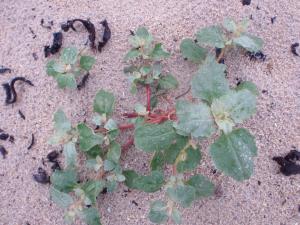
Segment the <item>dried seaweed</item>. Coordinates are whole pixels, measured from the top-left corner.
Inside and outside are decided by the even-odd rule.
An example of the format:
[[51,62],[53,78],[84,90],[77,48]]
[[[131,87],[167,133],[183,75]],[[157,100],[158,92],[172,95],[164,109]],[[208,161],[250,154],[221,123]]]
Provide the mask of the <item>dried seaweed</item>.
[[54,23],[53,22],[53,21],[48,22],[49,25],[45,25],[45,23],[44,19],[41,19],[40,24],[42,27],[47,29],[51,30]]
[[10,84],[6,83],[2,84],[3,88],[5,89],[6,97],[5,103],[8,105],[8,104],[12,104],[16,102],[17,100],[17,94],[14,86],[17,81],[21,81],[28,84],[28,85],[33,86],[34,86],[32,82],[24,77],[16,77],[11,80]]
[[295,42],[297,43],[292,44],[291,47],[291,52],[296,56],[300,56],[298,52],[297,51],[297,47],[299,47],[299,43]]
[[27,150],[30,150],[33,146],[35,143],[35,138],[33,133],[31,136],[31,140],[30,144],[27,148]]
[[273,25],[276,19],[276,16],[272,17],[271,18],[271,22]]
[[39,167],[38,169],[38,173],[37,174],[33,174],[33,177],[35,181],[39,183],[44,184],[50,183],[50,178],[47,173],[43,168]]
[[3,147],[5,146],[0,145],[0,152],[3,158],[4,159],[5,159],[7,154],[8,154],[7,150]]
[[53,43],[51,47],[48,45],[44,47],[44,51],[45,57],[47,57],[51,54],[53,54],[57,53],[60,49],[62,45],[62,43],[63,37],[62,32],[56,32],[54,33],[53,34]]
[[277,162],[281,167],[280,168],[281,173],[287,176],[293,175],[300,174],[300,165],[296,163],[296,161],[300,161],[300,152],[296,150],[292,150],[284,157],[273,157],[273,160]]
[[32,35],[33,35],[33,38],[34,40],[37,36],[31,27],[29,27],[29,29]]
[[51,166],[52,171],[54,172],[56,170],[61,170],[61,167],[58,161],[54,160],[56,161],[51,162],[54,164]]
[[18,113],[23,120],[27,119],[26,118],[22,111],[20,110],[18,110]]
[[14,143],[15,139],[14,136],[10,135],[9,137],[9,141],[12,143]]
[[0,133],[0,140],[7,140],[9,138],[9,134],[5,133]]
[[261,51],[257,52],[253,52],[247,51],[246,54],[249,58],[251,61],[255,61],[257,60],[261,61],[265,61],[267,56],[262,52]]
[[39,60],[38,59],[38,57],[37,53],[33,52],[35,53],[32,53],[32,55],[35,61]]
[[51,162],[55,162],[58,156],[59,156],[59,152],[55,150],[53,152],[52,150],[49,154],[48,152],[47,159]]
[[77,86],[77,89],[80,90],[84,87],[85,87],[85,86],[90,74],[89,75],[89,71],[88,73],[84,75],[82,79]]
[[103,32],[102,42],[101,40],[98,44],[98,51],[101,52],[103,47],[105,46],[110,39],[111,37],[111,31],[109,27],[106,19],[101,22],[100,23],[104,28],[104,34]]
[[11,69],[6,67],[1,66],[0,69],[0,74],[8,72],[11,73]]
[[74,20],[69,20],[65,23],[61,25],[62,30],[66,32],[69,31],[70,28],[75,31],[77,31],[74,26],[74,23],[77,22],[81,22],[86,29],[89,34],[88,38],[89,38],[91,48],[96,48],[95,42],[96,38],[96,32],[94,24],[89,21],[90,20],[76,19],[72,19]]
[[250,5],[251,4],[251,0],[242,0],[242,4],[245,5]]

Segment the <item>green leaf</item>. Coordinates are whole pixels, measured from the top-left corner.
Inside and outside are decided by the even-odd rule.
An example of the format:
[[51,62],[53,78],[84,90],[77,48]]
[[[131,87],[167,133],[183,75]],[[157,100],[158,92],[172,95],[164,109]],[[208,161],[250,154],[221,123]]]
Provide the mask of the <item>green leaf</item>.
[[141,52],[135,48],[133,49],[132,49],[125,55],[124,59],[125,61],[132,60],[133,60],[139,57],[140,55],[141,57]]
[[78,52],[78,50],[74,47],[70,47],[68,48],[64,48],[62,53],[60,57],[60,59],[63,63],[68,64],[75,64],[77,60]]
[[55,112],[53,120],[55,133],[54,135],[49,141],[50,144],[58,144],[62,142],[63,143],[67,141],[69,141],[70,138],[68,134],[72,129],[71,123],[70,122],[67,118],[64,112],[60,109]]
[[94,57],[88,56],[81,56],[80,61],[80,67],[85,70],[88,71],[90,71],[93,66],[94,65],[96,61]]
[[120,144],[116,143],[117,142],[112,142],[107,153],[107,159],[115,163],[119,163],[119,161],[121,154],[121,148]]
[[174,89],[178,87],[178,82],[176,78],[170,74],[169,74],[165,76],[162,76],[159,80],[158,84],[160,89],[165,90]]
[[157,43],[159,44],[156,44],[152,52],[151,53],[150,57],[154,60],[161,60],[169,57],[170,55],[170,53],[166,51],[162,48],[162,44],[161,43]]
[[114,130],[118,129],[118,125],[117,124],[113,119],[109,119],[104,126],[105,129],[110,130]]
[[143,46],[147,47],[151,44],[153,39],[152,36],[145,27],[139,27],[135,33],[135,35],[131,36],[130,35],[129,41],[131,45],[135,48],[143,47]]
[[242,47],[251,52],[259,52],[262,48],[263,44],[263,40],[262,39],[249,34],[244,34],[239,37],[233,39],[233,43],[237,45]]
[[102,166],[103,168],[103,161],[101,157],[100,156],[96,156],[96,158],[94,158],[86,160],[86,167],[93,170],[97,172],[98,171],[99,171]]
[[116,163],[110,160],[105,160],[104,163],[104,171],[111,171],[116,167]]
[[255,143],[254,137],[245,129],[240,128],[235,130],[228,134],[223,134],[211,145],[210,150],[210,154],[214,162],[216,168],[224,172],[224,174],[229,176],[233,178],[238,181],[242,181],[250,178],[250,177],[253,172],[253,167],[254,167],[252,159],[257,153],[257,149]]
[[155,223],[160,224],[167,222],[168,218],[168,213],[167,208],[168,208],[166,203],[160,200],[155,200],[157,201],[152,202],[150,207],[150,211],[148,215],[149,218],[151,222]]
[[191,134],[191,136],[197,138],[204,137],[208,137],[215,131],[214,124],[214,120],[209,107],[206,104],[202,103],[197,104],[189,102],[185,100],[181,100],[176,102],[176,113],[178,120],[177,124],[175,124],[175,128],[186,133]]
[[197,44],[196,44],[194,40],[190,39],[186,39],[182,40],[180,47],[181,52],[184,58],[186,58],[191,61],[195,63],[201,63],[206,58],[207,50],[201,47]]
[[66,167],[69,168],[75,168],[76,166],[77,157],[77,153],[75,145],[75,143],[71,142],[67,142],[63,147],[63,152],[65,160]]
[[99,145],[97,145],[93,147],[89,150],[84,153],[90,158],[96,158],[98,156],[102,156],[103,154],[103,153]]
[[194,187],[196,195],[197,198],[208,197],[212,195],[213,195],[215,188],[214,189],[214,184],[209,181],[205,176],[198,174],[193,176],[186,182],[186,184],[191,186]]
[[213,113],[215,120],[218,125],[220,129],[227,133],[231,132],[232,128],[234,127],[235,123],[240,123],[247,119],[251,117],[251,115],[255,113],[256,109],[256,96],[246,89],[243,89],[239,91],[232,91],[225,95],[219,98],[214,100],[211,106],[212,113]]
[[193,96],[201,99],[211,103],[214,98],[217,98],[223,95],[229,91],[229,84],[225,77],[225,72],[226,66],[222,64],[217,63],[212,55],[208,55],[204,63],[193,78],[191,83]]
[[179,184],[174,187],[171,187],[167,188],[167,194],[170,199],[179,204],[183,207],[188,207],[191,205],[192,201],[196,199],[196,194],[195,190],[192,186],[186,185],[181,185]]
[[83,123],[79,124],[78,124],[77,128],[79,132],[79,145],[81,150],[85,152],[90,150],[92,148],[97,145],[101,145],[103,141],[104,138],[103,135],[99,134],[94,134],[93,130],[87,126]]
[[52,201],[56,203],[59,207],[66,209],[70,207],[74,202],[71,196],[70,195],[60,191],[51,186],[50,189],[50,196]]
[[113,111],[114,107],[115,99],[112,93],[104,91],[105,90],[100,90],[96,95],[95,99],[94,100],[94,111],[99,113],[100,115],[105,114],[110,115]]
[[154,63],[152,67],[153,73],[153,77],[154,79],[158,79],[162,72],[162,67],[161,62],[158,61]]
[[47,75],[51,76],[56,77],[59,73],[55,71],[54,66],[55,63],[57,63],[53,60],[52,60],[48,62],[46,66],[46,69]]
[[65,170],[63,171],[59,170],[55,170],[55,172],[51,175],[50,179],[51,183],[54,187],[56,189],[62,192],[68,192],[72,191],[77,184],[77,176],[75,171],[73,170]]
[[84,192],[85,196],[89,199],[92,204],[94,204],[96,203],[96,199],[97,197],[103,189],[105,185],[105,182],[103,181],[88,181],[82,185],[82,189]]
[[181,219],[181,215],[178,209],[174,208],[172,210],[171,217],[174,223],[177,224],[181,224],[182,220]]
[[212,26],[204,28],[197,32],[197,41],[201,44],[206,44],[212,47],[223,48],[225,47],[225,40],[223,36],[221,28],[218,26]]
[[234,20],[230,19],[231,18],[226,18],[223,23],[223,25],[226,30],[230,32],[235,32],[237,30],[237,26]]
[[188,146],[181,151],[176,160],[176,164],[177,164],[176,168],[179,173],[182,173],[187,171],[192,170],[196,168],[200,162],[201,158],[201,154],[199,148],[195,148],[195,150],[192,146]]
[[100,218],[99,214],[98,209],[94,208],[95,207],[92,207],[88,208],[84,208],[80,213],[80,217],[84,220],[87,225],[101,225]]
[[139,103],[138,103],[136,104],[135,105],[135,112],[140,115],[147,115],[148,114],[147,110],[145,106]]
[[237,91],[245,89],[249,90],[251,93],[257,96],[259,95],[259,92],[255,84],[249,81],[243,81],[245,82],[241,82],[235,89]]
[[159,124],[151,124],[147,123],[137,126],[135,130],[134,141],[136,147],[143,150],[147,152],[152,152],[166,149],[167,148],[171,145],[173,141],[176,137],[176,133],[174,129],[173,130],[172,122],[170,121],[166,121],[166,122]]
[[65,73],[66,71],[65,72],[66,68],[66,65],[61,62],[55,62],[53,65],[54,72],[55,71],[58,73]]
[[156,192],[157,191],[163,186],[164,182],[164,176],[162,172],[160,171],[152,171],[150,175],[146,176],[140,175],[136,173],[137,172],[131,170],[123,171],[123,175],[126,177],[125,184],[130,188],[141,190],[148,193]]
[[68,88],[75,89],[77,87],[76,80],[74,76],[75,75],[71,73],[68,73],[64,74],[59,74],[55,77],[57,81],[59,88]]
[[156,151],[151,161],[150,166],[152,171],[160,170],[161,171],[163,170],[165,162],[164,158],[164,154],[160,151]]
[[176,160],[176,159],[181,151],[187,146],[189,139],[188,137],[180,136],[182,135],[177,135],[175,140],[170,147],[165,150],[164,153],[164,158],[166,162],[166,163],[170,164],[174,164]]

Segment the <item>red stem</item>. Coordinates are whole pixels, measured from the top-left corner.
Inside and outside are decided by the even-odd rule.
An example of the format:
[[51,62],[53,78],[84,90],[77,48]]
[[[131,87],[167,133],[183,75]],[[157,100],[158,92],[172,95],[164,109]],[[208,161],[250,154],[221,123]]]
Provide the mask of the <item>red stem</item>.
[[122,131],[127,129],[131,129],[134,128],[134,124],[122,124],[118,125],[118,128]]
[[146,84],[146,88],[147,100],[147,111],[150,112],[151,110],[151,88],[149,84]]
[[122,146],[122,151],[126,152],[134,143],[134,141],[133,137],[129,137],[131,138],[123,145]]
[[134,112],[130,113],[124,113],[123,116],[129,118],[134,118],[138,117],[138,114]]

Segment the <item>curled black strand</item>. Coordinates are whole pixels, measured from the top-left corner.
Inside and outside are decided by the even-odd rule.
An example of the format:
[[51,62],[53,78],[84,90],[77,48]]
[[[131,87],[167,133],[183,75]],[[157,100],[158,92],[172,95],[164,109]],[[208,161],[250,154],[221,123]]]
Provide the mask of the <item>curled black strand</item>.
[[61,25],[62,30],[66,32],[69,31],[70,27],[73,31],[77,31],[74,26],[74,23],[78,21],[79,22],[81,22],[86,29],[89,34],[88,38],[89,38],[91,48],[96,48],[95,44],[96,36],[96,32],[94,24],[89,21],[90,20],[76,19],[72,19],[74,20],[69,20],[65,23]]
[[98,45],[98,51],[101,52],[103,47],[105,46],[110,39],[111,37],[111,31],[108,25],[107,20],[103,20],[103,21],[99,23],[104,27],[104,31],[102,39],[103,40],[99,42]]
[[48,45],[44,47],[44,51],[45,57],[47,57],[51,54],[53,54],[57,53],[60,49],[62,45],[62,43],[63,37],[62,32],[55,32],[57,33],[53,33],[53,43],[51,47]]
[[[17,81],[21,81],[28,84],[28,85],[33,86],[34,86],[32,82],[24,77],[16,77],[14,78],[13,78],[9,85],[9,91],[7,84],[3,84],[4,89],[5,87],[6,95],[6,104],[12,104],[16,102],[17,98],[17,94],[14,86]],[[8,98],[9,97],[11,98]]]
[[33,146],[35,143],[35,139],[34,134],[32,134],[31,139],[30,145],[27,147],[27,150],[30,150]]
[[6,104],[10,104],[11,98],[12,98],[12,94],[11,89],[9,83],[6,83],[2,84],[2,85],[5,91],[6,97],[5,102]]
[[85,86],[90,74],[88,73],[86,74],[85,74],[80,82],[77,86],[77,89],[80,90],[84,87],[85,87]]

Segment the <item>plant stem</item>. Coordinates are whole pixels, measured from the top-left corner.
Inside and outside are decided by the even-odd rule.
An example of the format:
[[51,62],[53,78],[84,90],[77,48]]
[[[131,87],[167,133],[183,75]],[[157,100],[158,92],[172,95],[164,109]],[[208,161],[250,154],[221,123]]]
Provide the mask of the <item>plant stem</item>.
[[126,152],[134,143],[134,141],[133,137],[130,137],[128,141],[123,145],[122,146],[122,151]]
[[129,129],[130,129],[134,128],[134,124],[122,124],[118,125],[118,128],[122,131]]
[[131,112],[133,113],[124,113],[123,116],[127,118],[135,118],[139,116],[136,112]]
[[147,100],[147,110],[150,114],[151,108],[151,88],[149,84],[146,84],[146,88]]

